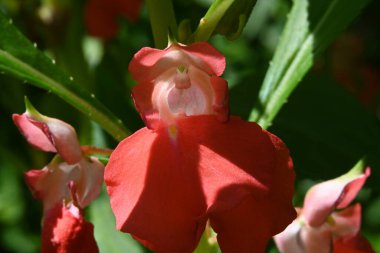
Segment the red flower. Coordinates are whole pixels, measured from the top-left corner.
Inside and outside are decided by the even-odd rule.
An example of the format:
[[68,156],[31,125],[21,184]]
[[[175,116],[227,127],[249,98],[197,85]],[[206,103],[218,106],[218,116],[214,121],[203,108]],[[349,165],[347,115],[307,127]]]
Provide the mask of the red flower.
[[[30,103],[26,101],[27,110],[23,115],[14,114],[13,117],[14,122],[31,145],[44,151],[53,152],[58,153],[49,164],[40,170],[31,170],[25,173],[25,179],[29,186],[35,197],[43,202],[44,209],[44,213],[42,237],[42,252],[49,252],[70,253],[68,252],[94,253],[98,252],[96,243],[93,237],[93,230],[92,225],[84,220],[82,212],[79,208],[83,208],[96,198],[100,192],[103,179],[104,166],[95,158],[85,156],[82,151],[77,139],[77,136],[73,127],[63,121],[45,116],[36,111]],[[85,243],[81,242],[82,239],[86,239]]]
[[90,223],[85,221],[83,215],[82,211],[75,206],[71,204],[67,206],[58,203],[56,206],[52,208],[45,214],[42,231],[42,253],[95,253],[99,252],[93,234],[93,225]]
[[137,53],[130,64],[130,71],[139,84],[133,88],[133,96],[137,108],[148,126],[140,130],[120,143],[112,154],[105,171],[105,179],[118,229],[130,233],[138,240],[156,252],[175,253],[192,252],[196,246],[208,220],[217,233],[217,238],[223,253],[236,252],[246,253],[263,252],[270,237],[283,230],[295,216],[292,201],[294,174],[288,150],[280,139],[251,122],[246,122],[236,117],[228,118],[228,107],[227,84],[220,76],[225,68],[225,58],[207,43],[197,43],[189,46],[174,44],[163,50],[144,48]]
[[[361,215],[361,208],[360,204],[356,204],[350,207],[347,207],[354,199],[370,174],[370,169],[366,168],[364,175],[361,171],[353,170],[343,176],[316,185],[311,188],[306,195],[303,209],[299,209],[298,214],[298,218],[281,233],[275,236],[276,243],[281,253],[326,253],[331,252],[331,246],[333,246],[333,253],[340,253],[354,252],[361,253],[374,253],[374,252],[367,240],[360,235]],[[337,207],[341,211],[334,211]]]
[[91,35],[106,39],[110,39],[116,35],[118,30],[118,19],[121,15],[131,21],[135,21],[138,17],[142,3],[142,0],[88,0],[85,11],[85,20],[86,26],[88,31]]

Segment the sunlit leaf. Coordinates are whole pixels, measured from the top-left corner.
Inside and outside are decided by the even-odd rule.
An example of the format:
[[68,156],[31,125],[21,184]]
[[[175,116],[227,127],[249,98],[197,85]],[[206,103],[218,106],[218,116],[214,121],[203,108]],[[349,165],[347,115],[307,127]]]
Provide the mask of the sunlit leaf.
[[366,184],[380,192],[380,174],[378,169],[380,165],[380,128],[374,116],[370,113],[347,91],[326,74],[312,74],[308,75],[275,120],[271,130],[280,136],[288,145],[293,157],[298,180],[308,178],[319,180],[333,178],[343,174],[357,162],[361,157],[365,156],[372,167],[372,173],[370,179]]
[[316,55],[320,54],[329,44],[360,12],[369,0],[360,1],[356,0],[294,0],[292,9],[289,15],[287,23],[276,50],[273,60],[267,73],[256,104],[252,111],[249,120],[256,121],[265,128],[268,127],[290,95],[311,67]]
[[57,95],[78,109],[90,118],[97,122],[109,133],[116,139],[120,140],[129,134],[128,130],[123,126],[122,122],[118,119],[105,107],[97,100],[94,95],[87,92],[79,84],[75,82],[74,78],[66,74],[57,67],[54,60],[50,59],[44,54],[37,49],[37,45],[33,44],[18,31],[13,25],[13,21],[0,12],[0,69],[32,84],[36,86],[44,89]]

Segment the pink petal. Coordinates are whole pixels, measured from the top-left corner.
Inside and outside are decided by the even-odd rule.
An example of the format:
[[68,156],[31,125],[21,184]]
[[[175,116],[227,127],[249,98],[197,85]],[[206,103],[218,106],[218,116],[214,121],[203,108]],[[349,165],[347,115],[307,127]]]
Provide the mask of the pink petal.
[[370,168],[367,168],[363,174],[353,173],[349,173],[335,179],[320,183],[312,187],[308,192],[305,198],[304,205],[304,215],[309,225],[317,227],[324,223],[329,215],[330,215],[335,208],[344,208],[355,198],[370,174]]
[[58,165],[52,163],[40,170],[31,170],[25,173],[25,179],[32,192],[35,197],[43,202],[45,211],[50,209],[58,203],[61,203],[63,199],[70,199],[71,197],[70,192],[67,186],[68,182],[69,182],[75,179],[79,176],[79,171],[75,170],[74,171],[75,165],[70,165],[63,163]]
[[42,232],[42,253],[95,253],[99,252],[96,242],[93,235],[93,225],[90,223],[84,220],[82,212],[78,208],[73,205],[66,207],[60,203],[58,203],[45,214]]
[[[174,44],[164,50],[160,50],[149,48],[143,48],[136,54],[130,64],[129,68],[133,78],[140,83],[133,88],[132,94],[136,107],[147,126],[152,129],[156,129],[160,123],[156,121],[164,121],[169,125],[174,124],[175,118],[186,116],[214,114],[218,115],[219,120],[224,121],[228,120],[229,107],[228,102],[228,89],[227,82],[223,79],[215,75],[214,70],[209,66],[217,67],[217,64],[210,60],[214,59],[208,54],[214,55],[216,50],[211,50],[201,58],[200,56],[204,53],[200,48],[212,47],[206,43],[196,43],[189,46]],[[221,63],[218,65],[225,65],[224,56],[219,53],[214,58],[220,58]],[[185,70],[180,71],[181,67]]]
[[31,170],[25,173],[25,178],[34,196],[43,202],[45,211],[51,208],[63,200],[72,200],[72,194],[69,186],[70,182],[74,182],[76,190],[74,193],[75,195],[75,199],[81,208],[85,207],[99,195],[103,180],[104,166],[95,158],[90,158],[90,161],[85,158],[80,163],[72,165],[65,163],[56,164],[54,161],[47,166],[40,170]]
[[46,124],[35,124],[25,113],[20,115],[18,114],[12,114],[12,118],[15,124],[19,129],[29,143],[33,146],[44,151],[49,152],[57,152],[56,148],[52,142],[51,136],[49,136]]
[[358,234],[354,236],[344,237],[340,238],[334,241],[334,248],[333,253],[375,253],[375,252],[366,238],[365,238],[359,234]]
[[76,192],[75,190],[76,199],[78,202],[79,207],[83,208],[90,204],[93,200],[97,198],[100,193],[102,186],[104,174],[104,165],[100,162],[99,162],[97,158],[89,158],[87,159],[82,159],[79,165],[80,174],[76,183]]
[[69,164],[77,163],[81,160],[83,156],[79,142],[76,133],[75,129],[70,125],[60,120],[46,117],[46,124],[51,135],[55,146],[59,155]]
[[[105,171],[105,180],[111,200],[111,206],[115,214],[118,228],[133,235],[153,250],[159,252],[191,252],[195,247],[204,228],[208,214],[220,234],[225,232],[222,223],[227,222],[240,213],[238,224],[238,228],[243,229],[243,217],[248,223],[250,219],[258,223],[265,222],[265,227],[250,227],[250,236],[258,236],[256,246],[260,247],[265,244],[270,237],[285,227],[295,217],[291,202],[293,187],[294,173],[289,165],[290,159],[284,146],[278,149],[279,140],[273,144],[275,138],[263,131],[254,123],[248,123],[236,118],[226,124],[220,123],[215,116],[194,116],[180,119],[174,127],[161,127],[156,132],[144,128],[120,143],[113,153]],[[226,241],[236,241],[236,237],[223,236]],[[249,217],[243,216],[247,210],[255,212]],[[261,220],[254,216],[256,212],[266,217]],[[270,188],[276,184],[280,185],[273,190]],[[261,232],[266,231],[265,236],[261,236]],[[274,215],[280,211],[283,215]],[[241,238],[242,245],[246,246]]]
[[308,253],[330,253],[331,251],[332,237],[332,233],[330,229],[329,225],[325,224],[321,226],[317,227],[312,227],[307,224],[304,224],[301,229],[300,234],[300,240],[303,245],[304,251]]
[[135,54],[131,61],[129,65],[129,71],[131,74],[133,79],[140,83],[140,82],[144,82],[149,81],[153,78],[153,75],[149,74],[152,70],[152,69],[159,59],[163,57],[167,52],[165,50],[161,50],[148,47],[144,47]]
[[356,235],[360,230],[361,222],[361,206],[360,204],[356,204],[352,206],[347,208],[346,208],[341,211],[337,212],[333,212],[331,216],[333,220],[332,232],[333,232],[335,237],[350,236]]
[[41,115],[39,120],[34,119],[34,118],[26,113],[20,115],[14,114],[13,117],[14,122],[30,144],[44,151],[51,152],[58,152],[67,163],[72,164],[79,162],[82,158],[82,153],[75,130],[72,126],[60,120]]
[[300,240],[300,231],[302,228],[302,221],[298,218],[297,218],[283,231],[275,236],[274,235],[274,240],[276,244],[277,247],[281,253],[304,253],[304,246],[302,242]]
[[218,51],[206,42],[199,42],[187,46],[179,44],[174,44],[163,50],[154,49],[154,48],[145,47],[138,51],[130,62],[129,67],[133,79],[140,83],[150,81],[160,74],[164,72],[171,67],[176,67],[184,63],[187,63],[184,65],[194,65],[207,72],[210,76],[213,75],[219,76],[224,72],[225,66],[225,57]]
[[181,48],[184,50],[191,55],[192,55],[200,59],[206,63],[212,71],[213,72],[209,73],[217,76],[221,76],[223,73],[225,69],[226,63],[224,55],[217,50],[208,43],[206,42],[198,42]]

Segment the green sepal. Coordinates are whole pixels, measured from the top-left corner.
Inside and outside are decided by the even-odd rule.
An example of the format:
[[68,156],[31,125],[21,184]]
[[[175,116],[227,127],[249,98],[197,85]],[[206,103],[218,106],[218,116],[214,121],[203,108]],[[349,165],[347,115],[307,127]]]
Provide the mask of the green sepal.
[[32,104],[29,99],[25,96],[24,99],[25,106],[26,108],[26,112],[28,115],[29,116],[35,120],[42,122],[45,122],[46,117],[37,110]]
[[367,165],[367,164],[365,160],[367,159],[363,158],[357,162],[352,169],[345,174],[339,177],[339,178],[345,180],[343,179],[348,179],[355,178],[361,174],[363,174]]

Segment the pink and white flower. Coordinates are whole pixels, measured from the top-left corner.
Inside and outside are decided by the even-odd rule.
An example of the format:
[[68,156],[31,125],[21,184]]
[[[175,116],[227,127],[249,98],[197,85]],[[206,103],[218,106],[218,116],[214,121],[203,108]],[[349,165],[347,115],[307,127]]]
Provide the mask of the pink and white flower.
[[281,233],[274,237],[276,243],[281,253],[327,253],[331,252],[338,253],[354,252],[361,253],[370,253],[374,252],[367,240],[360,235],[361,217],[361,204],[356,204],[350,207],[349,205],[354,199],[370,174],[370,168],[366,168],[364,172],[358,169],[360,165],[342,176],[313,186],[307,193],[304,202],[303,208],[298,208],[298,217]]
[[27,183],[35,197],[43,202],[44,212],[42,242],[42,252],[58,252],[60,253],[71,252],[78,246],[83,238],[87,238],[86,247],[80,247],[74,252],[89,253],[94,253],[98,252],[96,243],[93,237],[92,225],[84,220],[82,209],[99,195],[103,181],[104,167],[95,157],[88,157],[83,153],[74,128],[68,124],[58,119],[47,117],[37,112],[35,108],[26,100],[27,111],[22,115],[13,114],[13,121],[30,144],[37,148],[47,152],[53,152],[57,154],[49,164],[42,169],[38,170],[31,170],[25,173],[25,178]]

